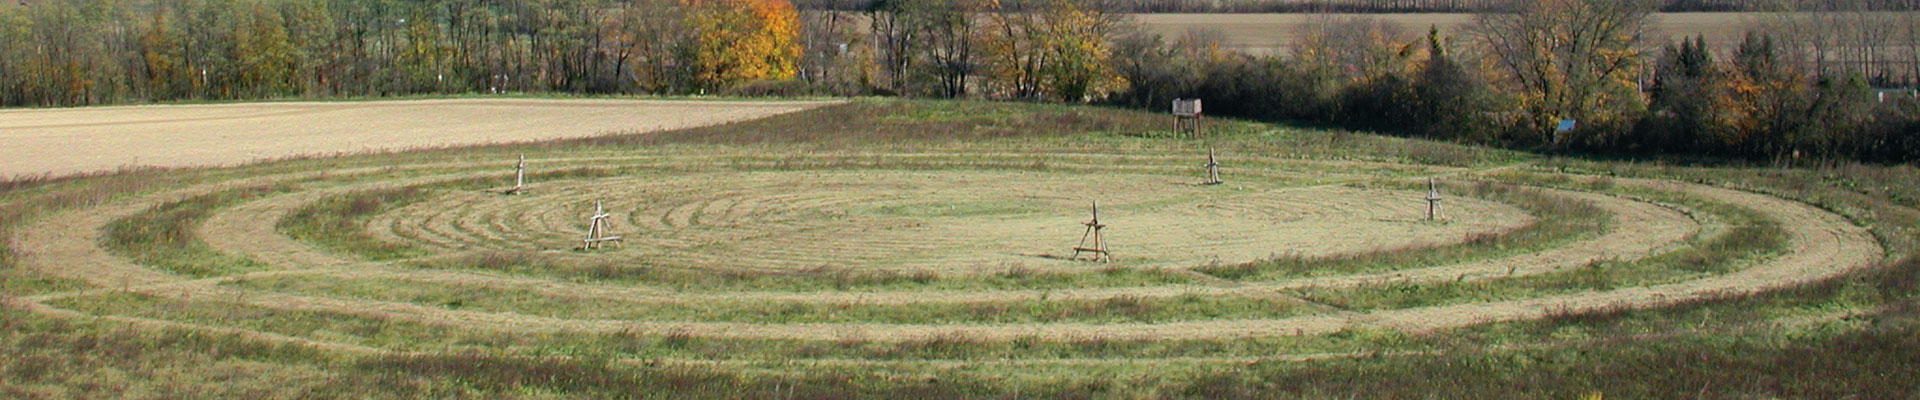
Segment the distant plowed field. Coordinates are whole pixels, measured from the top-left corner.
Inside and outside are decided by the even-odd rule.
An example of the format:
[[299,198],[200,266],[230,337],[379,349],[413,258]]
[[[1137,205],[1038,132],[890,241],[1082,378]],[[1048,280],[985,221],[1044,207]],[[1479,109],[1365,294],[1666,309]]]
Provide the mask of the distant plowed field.
[[521,142],[584,137],[615,133],[637,133],[711,125],[803,110],[827,103],[816,102],[735,102],[627,100],[460,99],[377,102],[307,102],[107,107],[42,110],[0,110],[0,176],[77,173],[129,166],[191,166],[226,165],[262,159],[304,155],[365,152],[490,143]]
[[[1289,45],[1308,32],[1315,15],[1311,14],[1139,14],[1134,17],[1149,31],[1174,39],[1194,29],[1216,29],[1227,35],[1225,47],[1255,54],[1269,54],[1285,52]],[[1727,47],[1737,45],[1748,25],[1763,15],[1758,13],[1664,13],[1655,15],[1652,26],[1659,31],[1648,36],[1655,43],[1702,35],[1715,47]],[[1427,13],[1423,14],[1384,14],[1364,15],[1397,24],[1403,28],[1410,39],[1425,34],[1428,27],[1437,27],[1446,35],[1461,35],[1475,22],[1472,14]],[[1355,15],[1334,15],[1339,18]]]

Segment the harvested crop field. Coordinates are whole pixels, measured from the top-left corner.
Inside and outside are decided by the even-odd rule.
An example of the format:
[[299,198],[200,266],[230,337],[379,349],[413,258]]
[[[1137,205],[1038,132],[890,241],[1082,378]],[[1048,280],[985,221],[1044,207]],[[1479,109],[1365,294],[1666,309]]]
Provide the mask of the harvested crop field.
[[[714,368],[741,373],[749,387],[827,370],[920,382],[955,379],[1015,391],[1058,380],[1101,380],[1263,365],[1415,357],[1471,347],[1539,349],[1732,329],[1767,329],[1782,321],[1829,321],[1859,305],[1768,306],[1760,317],[1739,309],[1707,322],[1686,318],[1595,323],[1574,315],[1625,313],[1789,289],[1840,277],[1881,262],[1889,251],[1871,230],[1834,211],[1769,194],[1677,179],[1620,177],[1547,165],[1532,156],[1452,145],[1222,121],[1206,140],[1164,137],[1161,116],[1118,110],[1023,104],[858,100],[725,125],[559,142],[297,160],[202,170],[148,171],[49,182],[27,181],[0,195],[7,303],[36,316],[290,346],[373,366],[448,355],[588,364],[601,368]],[[1113,261],[1072,259],[1096,200]],[[597,202],[623,241],[596,250],[583,247]],[[1211,147],[1220,153],[1225,184],[1202,185],[1200,164]],[[1429,178],[1439,183],[1440,219],[1425,219]],[[732,387],[703,387],[692,393],[732,395],[751,394]],[[525,154],[526,184],[513,191],[520,155]]]
[[96,107],[46,110],[0,110],[0,159],[7,160],[0,169],[0,176],[80,173],[134,166],[178,167],[224,165],[295,156],[388,151],[477,144],[523,142],[676,129],[724,123],[802,110],[827,103],[703,101],[496,99],[457,99],[367,102],[304,102]]

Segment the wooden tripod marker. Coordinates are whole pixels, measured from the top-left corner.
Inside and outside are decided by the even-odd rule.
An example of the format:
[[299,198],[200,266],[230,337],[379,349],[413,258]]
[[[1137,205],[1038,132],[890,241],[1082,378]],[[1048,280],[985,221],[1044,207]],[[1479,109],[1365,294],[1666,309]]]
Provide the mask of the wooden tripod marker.
[[610,226],[610,215],[605,212],[601,201],[596,200],[596,208],[594,213],[590,220],[590,224],[587,237],[584,241],[583,249],[590,250],[600,248],[604,242],[623,242],[622,236],[610,236],[606,235],[606,231]]
[[1428,202],[1428,206],[1426,215],[1426,219],[1430,221],[1439,219],[1439,208],[1438,204],[1442,200],[1437,190],[1437,184],[1433,178],[1429,178],[1429,192],[1425,200]]
[[[1084,224],[1087,228],[1079,245],[1074,248],[1074,254],[1072,258],[1077,260],[1082,253],[1093,253],[1092,261],[1111,262],[1111,255],[1103,236],[1102,230],[1107,226],[1099,222],[1098,213],[1098,204],[1095,200],[1092,207],[1092,219]],[[1088,247],[1087,242],[1090,237],[1094,246]]]
[[1210,185],[1216,185],[1222,183],[1218,169],[1219,165],[1215,156],[1214,148],[1210,147],[1207,161],[1205,165],[1208,174],[1208,178],[1205,184]]
[[505,194],[512,195],[521,192],[524,188],[525,159],[524,154],[521,154],[516,165],[516,182],[514,187],[504,192]]

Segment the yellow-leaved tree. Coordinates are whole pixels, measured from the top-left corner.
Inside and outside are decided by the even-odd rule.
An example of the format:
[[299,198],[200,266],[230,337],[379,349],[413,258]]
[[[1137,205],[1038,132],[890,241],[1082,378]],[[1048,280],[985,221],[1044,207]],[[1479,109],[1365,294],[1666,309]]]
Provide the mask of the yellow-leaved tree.
[[987,84],[1000,96],[1021,99],[1037,99],[1047,97],[1073,102],[1097,98],[1125,88],[1128,82],[1112,68],[1110,38],[1125,17],[1108,12],[1092,2],[1083,0],[1049,0],[1028,4],[1023,8],[1008,7],[996,0],[988,2],[987,28],[982,40]]
[[1113,68],[1109,58],[1111,54],[1110,37],[1117,23],[1115,17],[1094,5],[1059,0],[1055,6],[1046,10],[1052,36],[1051,50],[1054,62],[1046,69],[1054,96],[1062,101],[1078,102],[1100,97],[1125,88],[1126,82]]
[[692,87],[703,90],[723,89],[740,83],[759,80],[786,80],[794,78],[797,73],[801,49],[797,40],[800,29],[797,12],[791,2],[784,0],[683,0],[688,9],[686,26],[694,35],[694,41],[683,48],[681,57],[688,65]]
[[250,93],[234,93],[229,95],[244,98],[284,95],[293,85],[293,78],[297,72],[292,45],[281,14],[263,5],[255,5],[250,12],[241,15],[245,17],[238,31],[234,33],[233,56],[237,62],[241,78],[239,87]]
[[1649,17],[1659,7],[1653,0],[1509,0],[1478,15],[1473,32],[1496,68],[1495,80],[1505,84],[1517,95],[1525,115],[1520,121],[1520,130],[1535,133],[1522,139],[1532,139],[1549,148],[1564,148],[1573,140],[1602,141],[1606,138],[1570,136],[1556,129],[1560,120],[1576,120],[1579,131],[1589,132],[1623,125],[1642,106],[1636,86],[1644,61],[1642,40],[1649,30]]

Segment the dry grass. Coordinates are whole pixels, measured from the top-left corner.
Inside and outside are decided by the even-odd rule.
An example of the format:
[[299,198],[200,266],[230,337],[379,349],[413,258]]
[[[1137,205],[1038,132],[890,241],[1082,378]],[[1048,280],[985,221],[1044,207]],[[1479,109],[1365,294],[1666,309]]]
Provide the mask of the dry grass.
[[1598,233],[1607,227],[1607,214],[1590,203],[1555,198],[1526,187],[1477,182],[1457,191],[1453,195],[1487,199],[1520,207],[1538,218],[1535,222],[1497,234],[1491,233],[1469,234],[1460,242],[1442,246],[1417,246],[1383,248],[1367,252],[1324,255],[1291,254],[1255,262],[1203,267],[1195,270],[1225,279],[1240,281],[1267,280],[1285,277],[1322,276],[1375,272],[1454,263],[1536,251]]
[[802,110],[830,103],[780,102],[725,102],[617,100],[457,99],[378,102],[298,102],[192,105],[102,107],[38,110],[0,110],[0,159],[8,160],[0,176],[82,173],[131,166],[163,166],[168,167],[225,165],[292,156],[384,151],[493,143],[523,142],[596,136],[617,132],[651,132],[718,124]]
[[[827,266],[862,271],[936,272],[941,275],[979,275],[1017,264],[1045,272],[1084,271],[1087,265],[1064,258],[1079,237],[1089,201],[1100,201],[1111,228],[1105,232],[1121,254],[1119,265],[1146,268],[1180,268],[1212,262],[1241,263],[1267,258],[1279,250],[1314,256],[1452,243],[1477,234],[1503,233],[1533,220],[1518,208],[1463,196],[1449,205],[1460,216],[1445,224],[1416,224],[1420,192],[1385,188],[1252,186],[1285,184],[1252,177],[1239,178],[1244,187],[1210,187],[1183,183],[1187,178],[1154,173],[1126,174],[1038,173],[1022,171],[905,171],[853,169],[703,173],[689,172],[546,183],[529,193],[508,198],[473,192],[438,195],[389,211],[390,221],[377,228],[404,240],[444,250],[475,249],[550,251],[578,248],[582,215],[598,200],[606,199],[625,243],[593,257],[600,261],[624,261],[632,265],[688,269],[725,269],[734,265],[773,271],[797,271]],[[318,208],[296,213],[293,221],[363,214],[323,201]],[[320,230],[345,233],[357,221]]]

